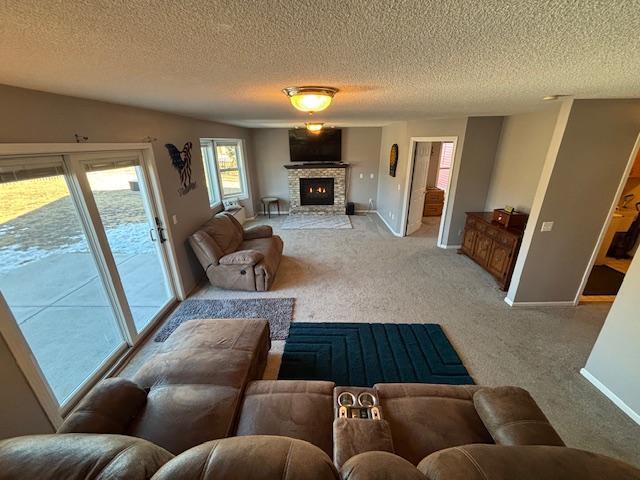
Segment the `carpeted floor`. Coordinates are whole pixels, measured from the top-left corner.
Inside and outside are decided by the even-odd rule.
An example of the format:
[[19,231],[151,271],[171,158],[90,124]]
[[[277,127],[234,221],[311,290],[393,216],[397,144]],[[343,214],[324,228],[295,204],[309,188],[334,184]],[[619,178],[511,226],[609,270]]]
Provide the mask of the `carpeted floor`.
[[[640,428],[578,373],[585,363],[608,311],[608,304],[592,304],[571,308],[509,308],[491,276],[466,257],[436,247],[437,224],[427,225],[410,237],[400,239],[393,236],[375,214],[351,217],[354,229],[332,230],[283,230],[279,227],[286,216],[261,219],[257,223],[270,223],[285,242],[285,255],[272,291],[256,293],[223,291],[205,284],[192,298],[204,299],[296,297],[294,322],[439,323],[476,383],[482,385],[517,385],[529,390],[568,445],[607,454],[640,466]],[[129,376],[161,346],[151,338],[127,366],[122,375]],[[276,378],[284,341],[274,341],[265,378]]]
[[285,230],[306,229],[351,229],[352,227],[349,216],[345,215],[300,214],[288,215],[282,223],[281,228]]

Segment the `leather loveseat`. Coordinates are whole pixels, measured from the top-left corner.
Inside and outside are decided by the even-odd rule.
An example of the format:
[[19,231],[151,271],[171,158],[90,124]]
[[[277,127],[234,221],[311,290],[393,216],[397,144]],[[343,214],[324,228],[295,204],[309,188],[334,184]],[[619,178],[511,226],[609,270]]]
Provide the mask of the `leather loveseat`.
[[[160,353],[142,366],[132,381],[114,377],[99,383],[67,418],[56,435],[11,438],[0,443],[0,480],[26,478],[81,478],[176,479],[350,479],[494,480],[521,479],[640,480],[639,469],[607,457],[566,447],[532,397],[522,388],[413,384],[380,384],[370,388],[335,386],[332,382],[260,380],[269,348],[268,322],[255,319],[231,319],[227,320],[196,320],[184,322],[167,340]],[[364,393],[373,396],[379,416],[367,418],[342,414],[341,397],[346,391],[359,399]]]
[[216,215],[188,239],[211,284],[224,289],[255,291],[268,291],[273,283],[282,257],[283,243],[279,236],[273,235],[271,226],[261,225],[246,229],[229,213],[223,212]]

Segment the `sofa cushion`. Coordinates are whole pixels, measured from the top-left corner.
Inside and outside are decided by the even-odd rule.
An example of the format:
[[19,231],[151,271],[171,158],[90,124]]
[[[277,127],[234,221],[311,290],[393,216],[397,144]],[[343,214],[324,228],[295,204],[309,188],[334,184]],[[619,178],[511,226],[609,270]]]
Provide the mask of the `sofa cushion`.
[[437,452],[422,460],[417,468],[430,480],[541,480],[636,480],[640,479],[640,470],[622,462],[605,456],[589,452],[565,447],[551,446],[466,445]]
[[46,480],[90,480],[94,479],[107,480],[147,480],[163,465],[174,457],[169,452],[142,439],[119,435],[77,434],[55,434],[24,436],[0,441],[0,479],[5,480],[31,479]]
[[377,384],[375,387],[379,395],[384,417],[390,424],[395,453],[416,465],[426,456],[433,452],[454,446],[476,443],[493,443],[493,439],[485,427],[477,413],[473,401],[473,394],[481,387],[465,385],[399,384]]
[[125,433],[132,419],[137,416],[146,403],[147,392],[131,381],[121,378],[108,378],[97,383],[67,417],[57,433],[72,433],[76,432],[89,433],[106,433],[121,434]]
[[249,384],[245,393],[238,424],[236,435],[281,435],[307,441],[322,449],[327,455],[332,455],[333,387],[333,382],[315,381],[297,381],[279,380],[277,381],[254,381]]
[[275,275],[281,259],[283,243],[279,236],[273,236],[268,238],[259,238],[251,240],[243,241],[240,246],[240,250],[253,250],[262,254],[265,257],[259,265],[267,271],[269,275]]
[[214,218],[205,223],[200,229],[208,234],[212,238],[222,251],[224,256],[237,250],[243,239],[243,234],[242,227],[239,227],[223,212],[214,216]]
[[340,470],[340,475],[343,480],[425,480],[425,478],[417,469],[413,464],[395,454],[381,451],[371,451],[354,456],[345,463]]
[[178,454],[201,443],[231,435],[241,399],[242,390],[236,387],[200,384],[185,384],[181,385],[161,385],[150,389],[145,407],[131,425],[127,434],[146,439],[173,453]]
[[273,436],[247,436],[229,438],[205,443],[185,452],[166,465],[154,476],[154,480],[211,480],[215,479],[236,480],[274,480],[338,480],[338,474],[329,457],[318,448],[306,442],[289,438]]
[[478,413],[497,444],[510,445],[547,445],[564,446],[564,443],[534,400],[526,390],[516,387],[507,386],[494,388],[483,388],[474,393],[474,404]]

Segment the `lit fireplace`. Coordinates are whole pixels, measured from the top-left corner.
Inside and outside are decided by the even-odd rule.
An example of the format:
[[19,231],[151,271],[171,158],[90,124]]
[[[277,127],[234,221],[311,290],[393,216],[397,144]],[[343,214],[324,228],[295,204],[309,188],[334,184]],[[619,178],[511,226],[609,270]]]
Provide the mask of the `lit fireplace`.
[[334,205],[334,178],[300,178],[300,201],[301,205]]

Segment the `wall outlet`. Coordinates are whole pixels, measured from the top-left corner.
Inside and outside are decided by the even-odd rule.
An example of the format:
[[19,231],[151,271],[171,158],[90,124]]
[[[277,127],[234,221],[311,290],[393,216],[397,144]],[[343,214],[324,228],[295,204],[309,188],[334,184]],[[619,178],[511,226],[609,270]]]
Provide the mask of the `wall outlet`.
[[548,222],[543,222],[541,228],[541,232],[548,232],[552,231],[553,225],[554,227],[554,222],[552,221],[546,221]]
[[362,173],[360,173],[359,176],[360,179],[363,179],[364,178],[364,174]]
[[396,219],[395,218],[395,214],[393,212],[391,216],[392,220]]
[[178,224],[178,218],[176,214],[175,214],[172,216],[172,220],[174,225]]
[[463,230],[459,229],[457,234],[459,238],[462,234],[462,231]]
[[370,178],[373,179],[374,179],[374,173],[370,173]]
[[397,184],[397,191],[400,191],[401,189],[401,185],[399,184]]

